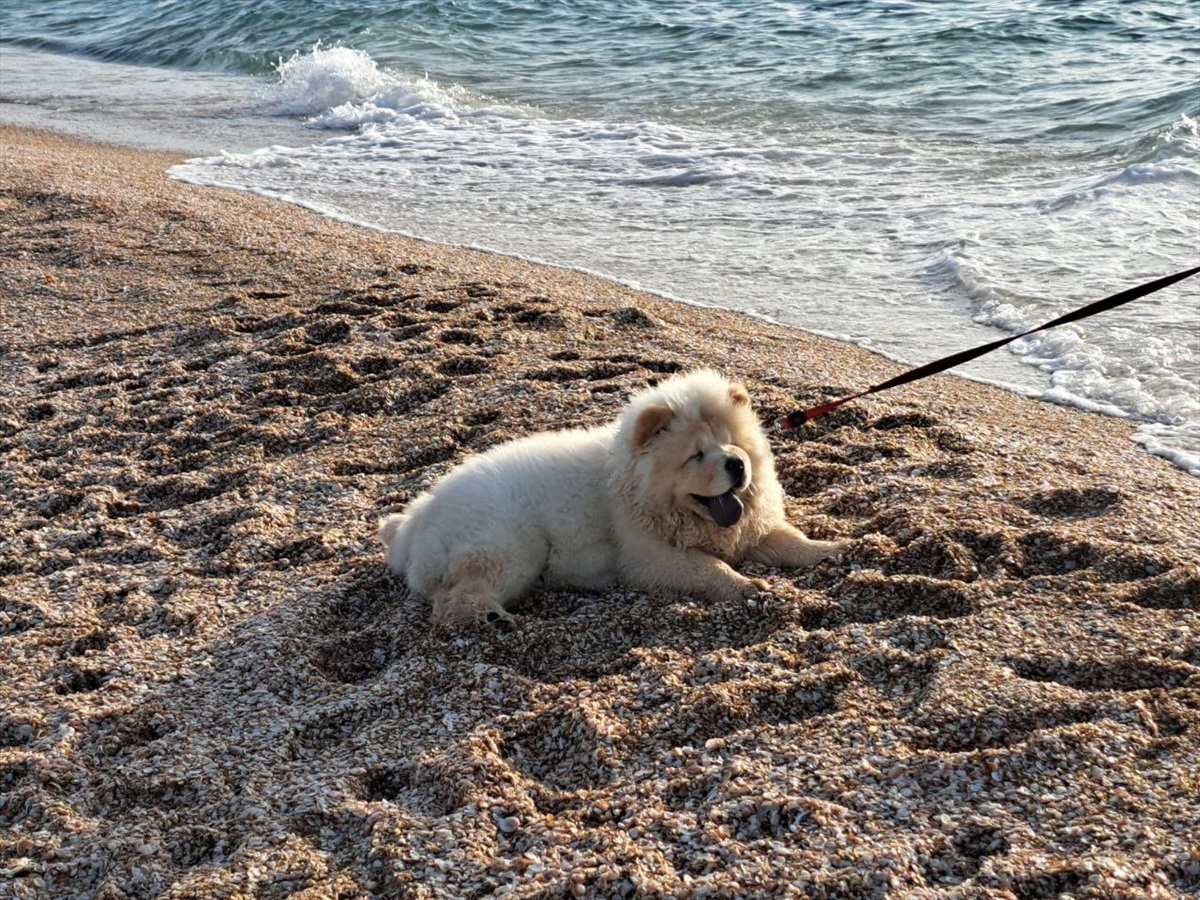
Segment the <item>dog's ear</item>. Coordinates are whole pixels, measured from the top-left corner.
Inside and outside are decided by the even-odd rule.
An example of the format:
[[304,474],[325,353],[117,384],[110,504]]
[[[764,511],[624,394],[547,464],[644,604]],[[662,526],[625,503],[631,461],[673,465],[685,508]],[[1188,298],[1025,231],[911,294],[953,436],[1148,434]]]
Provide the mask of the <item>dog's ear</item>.
[[750,396],[746,388],[741,383],[732,383],[729,388],[729,396],[734,405],[750,406]]
[[634,426],[632,438],[632,448],[635,452],[641,452],[646,446],[669,422],[673,414],[669,406],[662,405],[654,405],[646,408],[639,413]]

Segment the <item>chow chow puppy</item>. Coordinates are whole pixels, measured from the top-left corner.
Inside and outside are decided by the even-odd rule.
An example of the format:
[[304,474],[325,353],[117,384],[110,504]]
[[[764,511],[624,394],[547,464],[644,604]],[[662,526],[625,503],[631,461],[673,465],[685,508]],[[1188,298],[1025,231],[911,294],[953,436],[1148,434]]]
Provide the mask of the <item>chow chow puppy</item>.
[[767,585],[737,573],[733,567],[746,559],[786,568],[808,566],[843,549],[848,541],[812,541],[785,520],[783,492],[776,476],[769,444],[752,410],[747,389],[708,369],[670,378],[635,395],[616,420],[604,426],[538,434],[498,446],[457,466],[401,513],[381,519],[380,530],[390,570],[404,576],[410,590],[432,602],[432,621],[454,624],[511,617],[507,608],[534,587],[569,587],[598,591],[617,583],[650,591],[690,594],[716,600],[751,596]]

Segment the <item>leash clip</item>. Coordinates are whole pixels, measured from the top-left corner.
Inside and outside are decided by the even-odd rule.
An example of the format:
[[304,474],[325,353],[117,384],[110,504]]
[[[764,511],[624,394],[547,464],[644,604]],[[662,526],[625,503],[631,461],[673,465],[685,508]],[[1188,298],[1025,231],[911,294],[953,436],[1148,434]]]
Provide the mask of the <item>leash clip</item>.
[[776,417],[767,430],[769,434],[788,434],[793,433],[796,429],[789,421],[794,415],[787,415]]

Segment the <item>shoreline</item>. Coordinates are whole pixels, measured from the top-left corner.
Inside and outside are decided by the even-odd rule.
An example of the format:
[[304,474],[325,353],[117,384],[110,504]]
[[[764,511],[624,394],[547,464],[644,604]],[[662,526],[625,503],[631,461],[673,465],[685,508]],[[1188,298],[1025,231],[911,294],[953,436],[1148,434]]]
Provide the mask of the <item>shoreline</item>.
[[0,125],[0,698],[0,873],[19,897],[255,895],[440,897],[651,896],[1172,896],[1199,887],[1200,615],[1200,481],[1129,445],[1130,422],[1064,408],[959,377],[936,377],[842,408],[791,439],[771,436],[791,518],[813,537],[854,537],[848,557],[803,573],[754,568],[772,587],[760,601],[726,606],[628,591],[540,593],[520,604],[515,627],[449,636],[427,628],[428,610],[385,571],[373,524],[466,456],[532,431],[605,422],[630,392],[665,373],[708,365],[744,380],[764,420],[887,379],[904,368],[858,347],[738,313],[679,303],[572,270],[355,227],[279,201],[169,180],[173,157]]
[[[276,197],[247,188],[229,188],[190,181],[167,174],[171,179],[190,186],[213,190],[229,190],[295,206],[323,217],[351,226],[424,243],[512,260],[521,264],[552,269],[611,283],[621,288],[671,304],[678,304],[704,310],[732,313],[770,325],[857,349],[895,364],[902,369],[912,368],[923,363],[904,358],[880,348],[857,343],[846,337],[794,325],[765,313],[713,305],[645,287],[592,269],[567,265],[472,244],[447,242],[423,237],[415,232],[386,228],[335,213],[317,204],[288,197]],[[1027,398],[1094,415],[1151,425],[1150,420],[1141,420],[1118,410],[1107,412],[1098,403],[1091,408],[1071,402],[1048,399],[1033,389],[995,379],[950,371],[949,376],[995,388]],[[991,326],[999,337],[1006,335],[1001,329]],[[1144,450],[1165,460],[1172,458]]]

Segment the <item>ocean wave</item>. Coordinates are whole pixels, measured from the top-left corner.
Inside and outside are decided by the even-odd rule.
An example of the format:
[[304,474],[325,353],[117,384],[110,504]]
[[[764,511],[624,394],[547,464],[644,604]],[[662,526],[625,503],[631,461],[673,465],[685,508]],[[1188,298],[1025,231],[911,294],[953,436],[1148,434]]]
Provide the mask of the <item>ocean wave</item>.
[[1096,185],[1096,189],[1111,185],[1134,185],[1181,180],[1189,180],[1200,181],[1200,168],[1177,163],[1147,163],[1128,166],[1116,174],[1100,180]]
[[1107,179],[1102,179],[1098,186],[1111,183],[1138,184],[1155,181],[1168,181],[1180,179],[1200,179],[1200,120],[1186,114],[1182,114],[1172,123],[1149,130],[1145,135],[1131,141],[1118,155],[1130,161],[1120,170]]
[[1090,172],[1086,180],[1074,178],[1067,189],[1050,196],[1034,198],[1031,202],[1034,208],[1050,213],[1058,213],[1073,207],[1085,207],[1098,201],[1111,202],[1114,191],[1151,187],[1178,182],[1200,184],[1200,120],[1182,113],[1177,120],[1088,153],[1086,161],[1072,161],[1072,167]]
[[318,43],[305,53],[297,52],[276,64],[277,82],[265,91],[265,97],[279,115],[302,116],[310,127],[318,129],[347,130],[367,125],[391,122],[404,117],[420,119],[452,118],[474,99],[466,89],[456,86],[446,87],[426,77],[415,78],[382,68],[366,51],[340,46],[325,47]]
[[323,47],[319,43],[306,53],[297,52],[287,59],[281,59],[276,66],[278,82],[268,93],[278,106],[278,113],[285,115],[312,115],[348,104],[367,101],[392,83],[392,79],[379,69],[378,64],[364,51],[343,47]]

